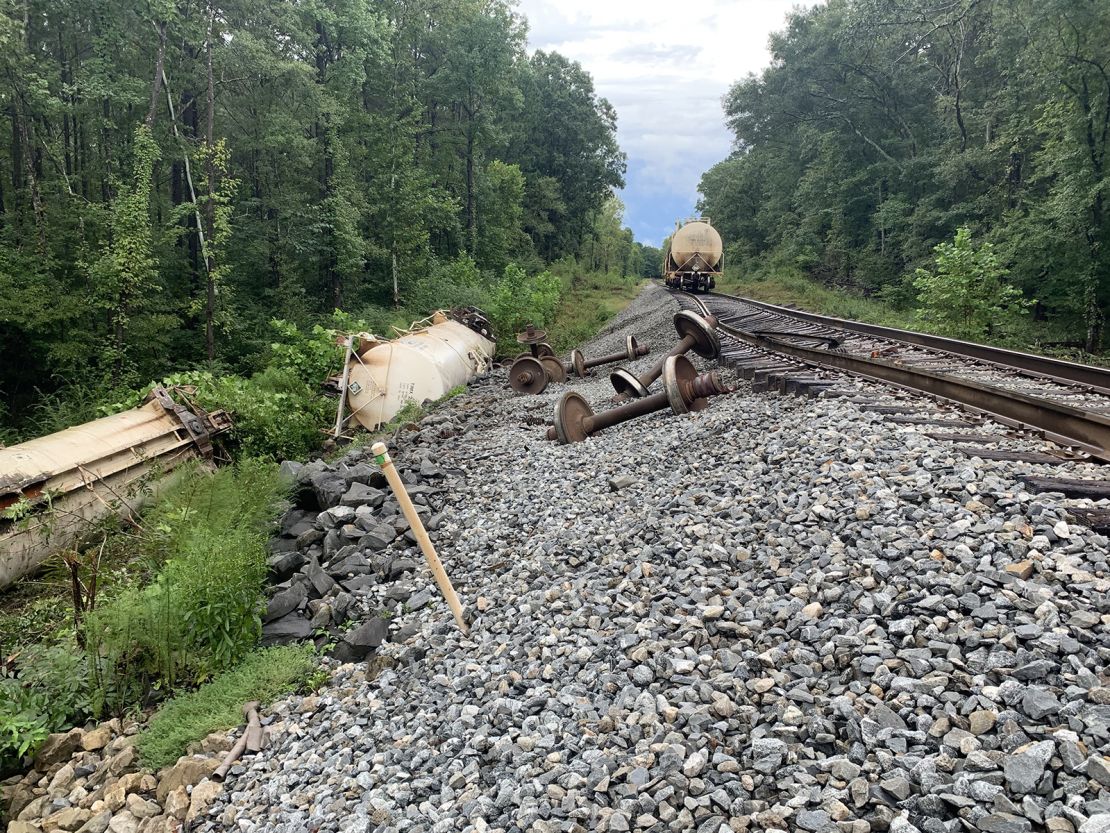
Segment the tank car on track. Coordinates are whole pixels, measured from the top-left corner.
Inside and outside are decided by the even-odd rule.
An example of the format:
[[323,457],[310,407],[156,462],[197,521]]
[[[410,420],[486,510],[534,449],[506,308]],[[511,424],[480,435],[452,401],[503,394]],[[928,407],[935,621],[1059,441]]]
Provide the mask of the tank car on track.
[[673,288],[697,292],[704,292],[715,288],[716,278],[721,274],[723,267],[723,245],[720,235],[712,226],[709,217],[700,217],[679,222],[665,250],[662,271],[666,285]]

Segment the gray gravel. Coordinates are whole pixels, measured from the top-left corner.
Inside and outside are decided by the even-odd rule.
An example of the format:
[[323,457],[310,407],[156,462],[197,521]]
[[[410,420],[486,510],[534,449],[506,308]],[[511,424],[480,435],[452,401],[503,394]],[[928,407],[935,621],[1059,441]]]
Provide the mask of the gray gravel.
[[[542,439],[561,385],[538,397],[513,397],[501,369],[397,440],[394,460],[430,458],[447,473],[444,520],[432,537],[474,620],[470,637],[462,637],[423,566],[411,576],[412,591],[430,591],[419,610],[395,609],[388,641],[366,662],[338,666],[323,691],[275,705],[272,746],[245,762],[200,829],[254,831],[811,831],[1110,831],[1110,713],[1107,539],[1067,520],[1064,501],[1022,491],[1015,473],[1093,475],[1095,470],[981,461],[838,399],[801,400],[745,393],[716,398],[706,412],[678,417],[660,413],[614,428],[585,443],[563,447]],[[654,353],[632,366],[639,371],[674,340],[671,296],[652,286],[586,349],[587,356],[620,348],[628,331],[651,343]],[[573,387],[601,408],[612,392],[604,375]]]

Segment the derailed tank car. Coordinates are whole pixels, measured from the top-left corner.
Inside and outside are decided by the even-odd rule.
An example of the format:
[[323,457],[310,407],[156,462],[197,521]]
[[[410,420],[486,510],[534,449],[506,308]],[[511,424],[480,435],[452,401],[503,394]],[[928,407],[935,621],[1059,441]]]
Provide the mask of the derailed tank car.
[[663,275],[666,285],[673,288],[696,292],[705,292],[715,287],[716,277],[721,274],[723,267],[723,244],[719,234],[712,226],[708,217],[689,219],[678,223],[664,253],[663,266]]

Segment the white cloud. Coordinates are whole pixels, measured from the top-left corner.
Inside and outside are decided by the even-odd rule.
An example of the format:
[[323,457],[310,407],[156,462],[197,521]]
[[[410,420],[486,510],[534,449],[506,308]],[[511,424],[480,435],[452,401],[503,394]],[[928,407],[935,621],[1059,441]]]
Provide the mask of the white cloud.
[[[731,84],[753,72],[758,72],[769,62],[768,39],[772,32],[783,28],[790,10],[814,4],[814,0],[706,0],[684,4],[668,0],[519,0],[520,11],[529,19],[529,48],[557,51],[577,61],[593,76],[597,91],[615,106],[618,116],[618,140],[629,158],[628,184],[622,196],[627,204],[626,221],[643,242],[656,244],[671,230],[674,220],[660,215],[679,205],[686,214],[692,213],[701,174],[730,151],[731,137],[724,124],[721,101]],[[661,206],[654,198],[665,195],[671,197]]]

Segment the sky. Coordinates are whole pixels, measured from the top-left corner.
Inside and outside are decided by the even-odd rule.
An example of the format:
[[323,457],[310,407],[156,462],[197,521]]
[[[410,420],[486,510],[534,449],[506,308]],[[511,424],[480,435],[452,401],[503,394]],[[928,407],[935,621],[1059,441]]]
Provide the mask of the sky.
[[796,0],[696,0],[684,3],[673,0],[519,0],[519,8],[529,21],[529,50],[554,50],[578,62],[592,75],[598,94],[608,99],[618,113],[618,142],[628,158],[625,188],[619,195],[626,207],[625,222],[641,243],[658,246],[673,229],[676,220],[694,215],[700,174],[730,153],[732,136],[725,126],[721,102],[732,83],[769,64],[768,36],[783,27],[789,12],[800,5]]

